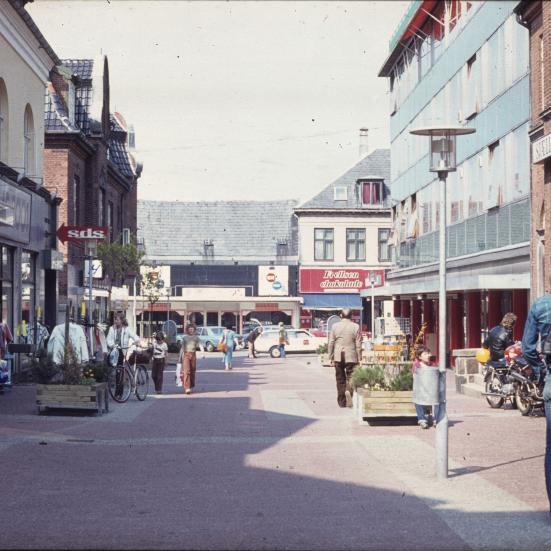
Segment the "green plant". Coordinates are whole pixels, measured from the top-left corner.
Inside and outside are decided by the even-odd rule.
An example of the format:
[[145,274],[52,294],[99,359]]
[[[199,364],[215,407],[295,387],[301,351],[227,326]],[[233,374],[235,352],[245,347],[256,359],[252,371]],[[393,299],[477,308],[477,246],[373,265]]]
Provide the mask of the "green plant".
[[97,257],[101,260],[103,269],[106,275],[114,282],[121,282],[126,278],[138,274],[143,263],[144,253],[138,250],[134,243],[124,244],[117,242],[110,243],[103,242],[98,245],[97,252]]
[[91,362],[88,367],[93,371],[93,376],[96,382],[105,382],[108,380],[108,376],[111,366],[106,362]]
[[326,342],[318,347],[316,351],[319,355],[328,353],[328,345]]
[[56,376],[61,374],[61,366],[54,363],[48,356],[35,359],[32,363],[32,371],[33,381],[40,384],[49,384]]
[[383,366],[379,365],[374,365],[364,368],[356,367],[352,373],[351,382],[354,388],[362,387],[366,386],[371,389],[385,390],[387,388],[386,375]]
[[63,378],[62,384],[66,384],[68,385],[81,383],[82,373],[83,366],[79,362],[70,341],[67,341],[65,348],[64,364],[61,367]]
[[389,381],[389,390],[396,391],[411,391],[413,388],[413,376],[411,368],[411,365],[404,365],[400,370],[398,374]]

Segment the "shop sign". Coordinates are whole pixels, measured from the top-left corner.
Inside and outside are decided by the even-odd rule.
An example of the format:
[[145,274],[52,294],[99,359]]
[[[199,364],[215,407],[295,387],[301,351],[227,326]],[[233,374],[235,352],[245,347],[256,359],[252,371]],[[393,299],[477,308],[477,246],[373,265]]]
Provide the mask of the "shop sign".
[[0,235],[14,240],[18,242],[29,243],[30,239],[31,217],[31,197],[29,193],[15,187],[0,179]]
[[255,303],[255,311],[279,311],[279,304],[277,303]]
[[107,238],[109,231],[107,227],[91,226],[67,226],[63,223],[58,229],[56,233],[59,240],[63,243],[67,241],[98,240],[102,240]]
[[289,292],[288,293],[289,266],[259,266],[258,269],[259,277],[258,292],[259,296],[288,296]]
[[384,270],[373,270],[342,268],[321,269],[319,268],[305,268],[300,270],[300,276],[299,293],[309,293],[355,291],[360,291],[371,287],[370,281],[374,280],[374,287],[379,287],[384,285]]
[[170,309],[170,304],[165,302],[161,302],[163,303],[154,303],[147,306],[146,306],[145,310],[147,311],[156,312],[168,312]]
[[532,145],[533,163],[539,163],[551,156],[551,134],[548,134],[535,141]]

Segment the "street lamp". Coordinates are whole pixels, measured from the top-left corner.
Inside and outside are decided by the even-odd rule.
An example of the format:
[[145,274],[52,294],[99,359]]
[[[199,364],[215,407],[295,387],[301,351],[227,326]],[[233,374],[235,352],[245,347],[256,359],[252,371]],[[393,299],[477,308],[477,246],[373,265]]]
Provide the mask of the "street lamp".
[[446,410],[446,181],[448,173],[456,170],[456,136],[475,133],[475,129],[457,126],[444,126],[419,128],[409,131],[413,135],[429,136],[430,148],[430,172],[437,172],[440,183],[439,212],[439,335],[438,343],[439,353],[439,376],[442,392],[439,392],[439,417],[436,428],[436,473],[438,478],[444,479],[448,477],[448,418]]
[[375,325],[375,302],[374,293],[375,277],[374,273],[370,274],[371,297],[371,338],[373,343],[375,343],[375,329],[374,331]]

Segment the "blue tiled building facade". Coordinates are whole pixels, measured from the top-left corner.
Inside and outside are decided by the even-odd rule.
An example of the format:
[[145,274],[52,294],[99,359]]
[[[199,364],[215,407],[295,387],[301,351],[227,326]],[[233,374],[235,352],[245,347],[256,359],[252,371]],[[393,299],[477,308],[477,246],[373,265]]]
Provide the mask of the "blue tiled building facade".
[[389,54],[379,74],[389,80],[391,152],[391,181],[394,226],[392,240],[397,267],[388,276],[389,288],[395,299],[395,315],[411,318],[413,334],[426,322],[427,341],[435,350],[437,330],[439,184],[436,173],[429,171],[429,139],[411,135],[410,129],[435,125],[460,125],[474,128],[477,132],[457,139],[457,171],[449,174],[447,183],[448,331],[448,349],[479,346],[486,330],[499,322],[504,312],[513,311],[520,317],[516,337],[520,336],[526,314],[530,281],[530,160],[528,136],[530,113],[529,66],[529,32],[517,23],[513,10],[517,2],[502,1],[474,2],[448,0],[444,2],[418,1],[412,3],[391,40]]

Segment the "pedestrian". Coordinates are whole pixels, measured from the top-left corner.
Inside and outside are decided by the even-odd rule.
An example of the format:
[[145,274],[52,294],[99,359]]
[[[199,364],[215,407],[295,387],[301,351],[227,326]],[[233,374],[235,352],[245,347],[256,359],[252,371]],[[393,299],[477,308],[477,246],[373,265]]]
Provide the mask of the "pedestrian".
[[505,349],[514,343],[512,332],[518,316],[510,312],[505,314],[500,324],[491,329],[482,346],[490,351],[490,360],[493,362],[498,362],[504,359],[505,355]]
[[280,321],[279,324],[279,330],[278,334],[279,338],[279,344],[278,346],[280,354],[280,358],[285,359],[286,355],[285,350],[285,345],[289,345],[288,337],[287,332],[284,325],[284,322]]
[[[543,390],[544,408],[546,419],[546,446],[544,466],[546,485],[551,514],[551,379],[545,366],[551,366],[551,351],[549,339],[551,338],[551,294],[545,294],[533,303],[527,317],[522,340],[522,348],[524,357],[532,367],[534,374],[534,382],[540,386],[543,380],[545,384]],[[543,361],[537,347],[538,341],[542,343]]]
[[162,394],[164,370],[165,366],[166,358],[168,351],[168,346],[164,338],[164,333],[161,331],[157,331],[155,335],[155,339],[153,343],[152,377],[155,387],[156,394]]
[[[420,345],[415,352],[415,358],[412,365],[413,381],[413,395],[416,412],[419,426],[423,429],[428,429],[430,424],[430,418],[426,404],[417,403],[416,400],[420,401],[419,394],[421,393],[419,377],[416,374],[417,370],[424,367],[434,369],[438,369],[431,361],[431,350]],[[434,426],[439,417],[439,404],[431,404]]]
[[196,333],[196,328],[194,324],[189,324],[186,329],[186,334],[183,338],[179,361],[182,365],[183,374],[181,376],[185,393],[190,395],[195,385],[196,365],[196,353],[197,349],[201,350],[203,360],[205,357],[205,353],[203,345]]
[[339,407],[352,407],[352,399],[353,389],[350,381],[354,367],[358,364],[361,358],[362,337],[359,325],[351,321],[352,311],[348,308],[344,308],[341,313],[341,321],[337,322],[331,329],[329,338],[328,349],[329,358],[335,369],[337,392],[337,400]]
[[262,327],[260,326],[251,331],[248,336],[248,342],[249,352],[248,357],[251,358],[255,358],[257,357],[255,351],[255,341],[262,332]]
[[231,325],[227,325],[223,332],[221,342],[224,346],[223,361],[225,365],[225,370],[232,370],[232,358],[235,345],[236,333],[232,329]]

